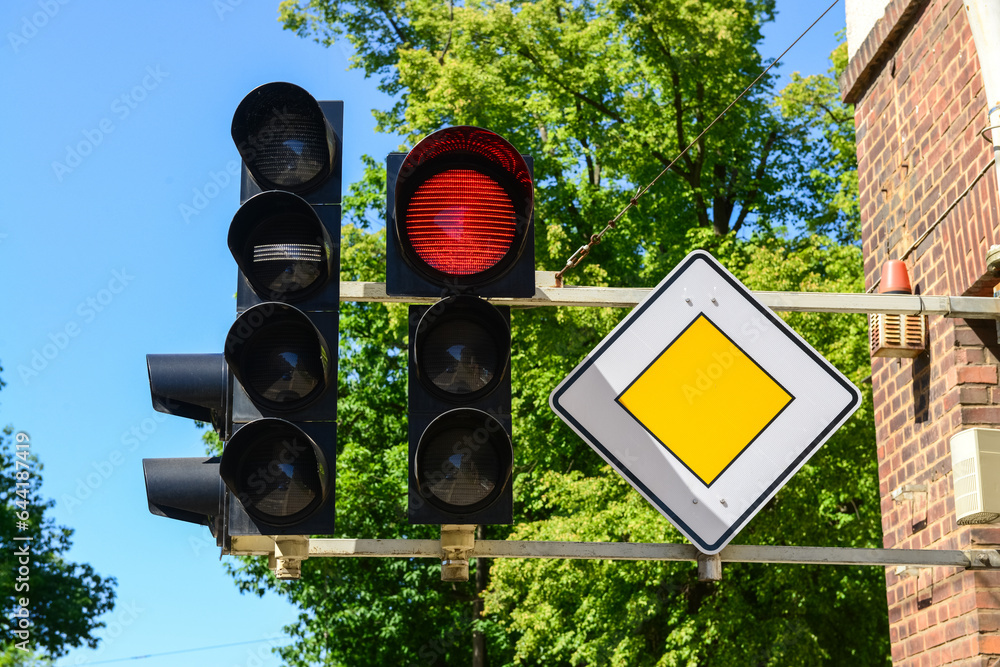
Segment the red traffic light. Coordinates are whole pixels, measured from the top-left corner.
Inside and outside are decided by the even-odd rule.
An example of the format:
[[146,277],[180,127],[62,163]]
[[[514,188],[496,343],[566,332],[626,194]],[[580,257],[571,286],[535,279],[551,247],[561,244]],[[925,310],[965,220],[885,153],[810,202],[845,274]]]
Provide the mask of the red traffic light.
[[395,185],[395,229],[403,258],[414,271],[434,283],[473,287],[494,281],[512,269],[525,248],[533,207],[533,184],[526,161],[514,147],[497,134],[480,128],[461,126],[438,131],[425,138],[407,154],[398,173]]

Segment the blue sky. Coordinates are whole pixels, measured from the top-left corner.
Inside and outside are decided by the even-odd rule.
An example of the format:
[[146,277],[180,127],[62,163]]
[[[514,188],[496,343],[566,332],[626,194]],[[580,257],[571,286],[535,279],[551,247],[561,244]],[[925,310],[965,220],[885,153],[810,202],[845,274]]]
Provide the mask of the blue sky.
[[[128,664],[156,667],[171,665],[279,665],[268,647],[287,643],[280,629],[296,617],[296,610],[276,596],[240,596],[205,529],[148,514],[140,459],[202,455],[201,435],[188,420],[157,414],[151,407],[145,362],[146,353],[218,352],[235,315],[236,267],[225,242],[229,223],[238,206],[238,186],[226,169],[238,156],[229,134],[233,111],[246,93],[267,81],[291,81],[321,99],[345,99],[345,184],[360,177],[363,152],[380,158],[397,147],[398,139],[375,134],[371,110],[390,104],[358,71],[348,71],[347,47],[325,48],[279,28],[276,1],[225,0],[161,3],[8,0],[0,10],[0,63],[7,101],[2,108],[4,159],[0,164],[4,208],[0,223],[0,281],[4,284],[0,352],[5,388],[0,394],[0,422],[31,434],[32,450],[44,464],[43,495],[57,502],[50,515],[76,531],[69,558],[118,579],[118,606],[107,618],[101,648],[73,650],[59,665],[103,663],[147,655]],[[825,71],[835,32],[844,26],[844,6],[838,6],[786,58],[781,73]],[[778,20],[766,28],[765,56],[777,56],[829,3],[778,0]]]

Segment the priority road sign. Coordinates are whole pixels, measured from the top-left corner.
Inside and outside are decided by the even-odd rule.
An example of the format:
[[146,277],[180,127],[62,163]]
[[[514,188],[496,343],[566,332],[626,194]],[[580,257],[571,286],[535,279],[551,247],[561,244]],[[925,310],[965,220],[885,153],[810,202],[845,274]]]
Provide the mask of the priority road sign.
[[857,409],[862,397],[854,385],[761,302],[707,252],[696,251],[688,255],[555,389],[550,397],[551,409],[705,554],[718,553],[756,513]]

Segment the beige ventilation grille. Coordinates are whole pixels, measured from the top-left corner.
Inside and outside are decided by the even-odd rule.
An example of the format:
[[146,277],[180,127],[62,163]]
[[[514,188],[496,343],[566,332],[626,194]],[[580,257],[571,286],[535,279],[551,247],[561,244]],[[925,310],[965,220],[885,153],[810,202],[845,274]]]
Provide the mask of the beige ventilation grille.
[[872,357],[916,357],[927,349],[927,316],[912,315],[870,314],[869,318],[870,332],[870,348]]
[[960,525],[970,525],[995,522],[1000,516],[1000,429],[970,428],[951,436],[950,443],[952,462],[953,489],[956,521]]

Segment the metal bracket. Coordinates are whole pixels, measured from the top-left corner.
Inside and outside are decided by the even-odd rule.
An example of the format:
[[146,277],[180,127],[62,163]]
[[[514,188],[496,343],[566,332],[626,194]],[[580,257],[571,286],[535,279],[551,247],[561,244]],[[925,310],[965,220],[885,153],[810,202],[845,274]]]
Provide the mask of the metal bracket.
[[[992,297],[917,295],[899,295],[852,293],[786,292],[753,291],[753,295],[765,305],[775,311],[790,312],[875,313],[913,315],[932,315],[963,319],[990,319],[1000,317],[1000,303]],[[631,288],[566,286],[559,288],[552,286],[554,280],[545,272],[536,272],[535,296],[528,298],[498,298],[490,302],[517,307],[563,306],[584,307],[633,307],[652,292],[652,288]],[[407,297],[386,295],[384,283],[364,282],[340,282],[340,302],[420,303],[433,304],[438,297]]]
[[278,536],[274,538],[275,547],[274,554],[269,557],[269,566],[277,578],[283,580],[295,580],[301,578],[301,562],[309,557],[309,538],[305,536]]
[[271,568],[294,579],[301,575],[301,561],[309,557],[373,557],[436,558],[441,560],[443,581],[468,581],[469,558],[540,558],[669,561],[698,562],[701,581],[717,581],[721,579],[721,562],[853,565],[902,568],[896,572],[902,577],[924,568],[1000,569],[1000,551],[993,549],[957,550],[779,546],[775,545],[730,545],[717,555],[705,555],[689,544],[506,541],[502,540],[475,540],[475,525],[443,525],[441,540],[420,539],[357,539],[307,538],[303,536],[281,536],[273,538],[272,549],[264,550],[264,539],[259,538],[231,551],[231,555],[269,555]]
[[[992,246],[987,256],[988,266],[992,271],[997,272],[1000,268],[1000,246]],[[993,295],[994,299],[1000,298],[1000,283],[999,283],[993,287]],[[1000,315],[995,319],[995,323],[998,340],[1000,340]]]
[[1000,551],[993,549],[983,549],[979,550],[967,550],[963,551],[969,562],[968,569],[985,569],[1000,568]]
[[916,495],[921,493],[926,494],[928,490],[926,484],[904,484],[891,492],[891,497],[896,503],[908,500],[914,500]]
[[721,581],[722,577],[722,560],[719,554],[708,555],[699,553],[697,557],[698,569],[698,580],[702,582],[717,581]]
[[441,536],[442,566],[441,577],[442,581],[454,582],[469,581],[469,555],[475,547],[475,525],[460,525],[446,524],[441,526]]
[[908,565],[902,565],[895,568],[894,573],[897,577],[903,578],[908,577],[918,577],[922,569],[932,569],[928,568]]

